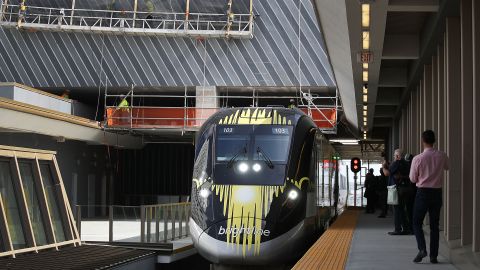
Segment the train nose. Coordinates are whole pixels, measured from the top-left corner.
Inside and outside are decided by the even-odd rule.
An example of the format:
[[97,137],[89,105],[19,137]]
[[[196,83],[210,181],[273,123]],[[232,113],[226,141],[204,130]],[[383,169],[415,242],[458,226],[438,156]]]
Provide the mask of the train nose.
[[[229,226],[226,220],[218,222],[210,226],[205,230],[201,229],[191,218],[190,223],[190,232],[196,248],[201,255],[210,261],[217,264],[254,265],[263,265],[271,263],[282,263],[297,257],[297,253],[302,251],[299,247],[305,244],[306,238],[303,221],[282,235],[276,235],[267,228],[245,227],[241,227]],[[245,219],[244,217],[233,218],[240,221]],[[265,220],[259,219],[260,224]]]

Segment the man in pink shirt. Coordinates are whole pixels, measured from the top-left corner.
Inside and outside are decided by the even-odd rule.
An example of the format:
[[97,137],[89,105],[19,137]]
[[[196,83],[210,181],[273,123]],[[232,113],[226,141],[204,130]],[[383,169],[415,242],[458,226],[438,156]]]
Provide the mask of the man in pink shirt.
[[421,262],[423,258],[427,256],[426,244],[422,226],[426,213],[429,212],[430,222],[430,263],[438,263],[437,259],[439,246],[439,219],[442,202],[442,187],[444,170],[448,170],[448,158],[446,154],[433,148],[435,141],[435,133],[431,130],[427,130],[422,133],[422,140],[424,151],[413,159],[410,172],[410,179],[418,187],[415,202],[413,220],[413,227],[417,242],[419,252],[413,261],[417,263]]

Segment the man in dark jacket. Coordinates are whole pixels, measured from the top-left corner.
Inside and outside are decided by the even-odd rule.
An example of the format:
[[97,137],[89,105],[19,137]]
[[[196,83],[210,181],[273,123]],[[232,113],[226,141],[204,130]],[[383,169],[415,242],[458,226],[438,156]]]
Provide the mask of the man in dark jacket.
[[409,185],[408,180],[408,176],[409,172],[408,163],[404,160],[402,156],[402,151],[396,148],[394,156],[395,159],[389,167],[383,166],[383,170],[385,175],[389,177],[388,186],[396,185],[398,194],[398,204],[394,206],[394,216],[395,230],[387,234],[394,235],[400,235],[411,234],[411,228],[406,216],[406,205],[405,194],[404,189],[406,185]]
[[364,182],[365,190],[364,197],[366,197],[367,201],[366,213],[375,213],[376,192],[375,191],[375,177],[373,174],[374,170],[372,169],[373,168],[369,169],[369,173],[366,174],[365,183]]

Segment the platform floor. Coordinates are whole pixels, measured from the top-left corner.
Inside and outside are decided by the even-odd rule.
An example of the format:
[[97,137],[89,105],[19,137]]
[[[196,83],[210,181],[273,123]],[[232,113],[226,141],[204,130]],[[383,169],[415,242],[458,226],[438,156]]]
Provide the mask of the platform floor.
[[[386,218],[377,218],[378,214],[365,214],[362,212],[358,219],[350,249],[345,269],[350,270],[398,270],[403,270],[407,269],[412,270],[418,269],[423,270],[454,270],[456,268],[448,262],[446,258],[440,255],[438,258],[440,264],[431,264],[427,256],[419,265],[411,262],[418,252],[414,235],[400,236],[391,236],[386,233],[393,230],[393,219],[392,215]],[[427,236],[427,252],[429,240]]]

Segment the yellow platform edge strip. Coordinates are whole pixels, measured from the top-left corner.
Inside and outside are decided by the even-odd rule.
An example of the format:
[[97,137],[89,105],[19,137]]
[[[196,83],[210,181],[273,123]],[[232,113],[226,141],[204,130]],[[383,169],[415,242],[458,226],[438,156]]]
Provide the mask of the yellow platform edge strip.
[[297,270],[343,270],[346,264],[353,236],[360,212],[360,210],[348,210],[338,217],[338,218],[332,225],[312,246],[296,264],[292,269]]

